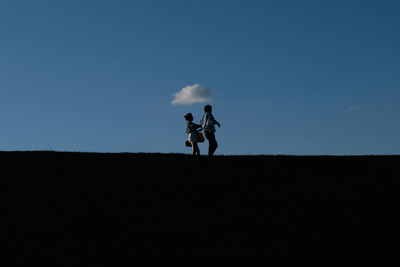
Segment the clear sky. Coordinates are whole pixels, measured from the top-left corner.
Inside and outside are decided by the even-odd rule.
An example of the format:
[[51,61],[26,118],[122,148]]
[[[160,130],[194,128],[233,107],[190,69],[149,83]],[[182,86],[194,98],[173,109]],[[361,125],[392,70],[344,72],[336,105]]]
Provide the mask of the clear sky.
[[[204,104],[212,104],[214,117],[222,124],[216,133],[219,147],[215,155],[264,154],[320,155],[400,154],[400,2],[395,0],[302,0],[199,0],[0,0],[0,150],[46,150],[92,152],[137,152],[192,153],[184,144],[186,138],[184,114],[192,111],[195,123],[201,119]],[[201,88],[207,95],[186,103],[175,100],[184,88]],[[206,154],[207,144],[200,145],[201,154]]]

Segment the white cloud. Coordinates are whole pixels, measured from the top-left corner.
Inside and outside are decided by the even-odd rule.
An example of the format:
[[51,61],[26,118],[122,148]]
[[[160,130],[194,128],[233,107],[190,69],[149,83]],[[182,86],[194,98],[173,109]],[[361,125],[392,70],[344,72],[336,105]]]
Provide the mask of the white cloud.
[[213,97],[210,89],[206,88],[199,84],[195,84],[193,85],[189,85],[181,89],[180,91],[173,94],[174,98],[172,101],[173,106],[174,105],[189,105],[195,103],[200,103],[209,101],[213,99]]

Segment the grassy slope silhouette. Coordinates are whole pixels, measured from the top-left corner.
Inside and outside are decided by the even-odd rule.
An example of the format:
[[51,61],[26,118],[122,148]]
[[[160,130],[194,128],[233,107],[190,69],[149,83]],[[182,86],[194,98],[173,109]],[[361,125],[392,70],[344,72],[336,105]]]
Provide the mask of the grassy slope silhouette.
[[320,266],[357,265],[362,261],[377,267],[390,262],[396,251],[391,242],[398,224],[397,215],[398,170],[400,156],[216,156],[212,158],[178,154],[40,152],[27,152],[0,152],[3,171],[1,197],[2,225],[0,245],[4,255],[11,255],[15,265],[28,265],[36,262],[43,266],[274,266]]

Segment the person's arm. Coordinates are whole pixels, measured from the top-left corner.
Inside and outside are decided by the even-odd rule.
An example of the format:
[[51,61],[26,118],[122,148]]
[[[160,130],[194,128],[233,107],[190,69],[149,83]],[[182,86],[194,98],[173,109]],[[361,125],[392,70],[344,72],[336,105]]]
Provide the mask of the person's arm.
[[212,122],[214,124],[218,125],[218,127],[220,127],[220,123],[216,120],[215,119],[213,115],[211,114],[210,113],[210,118],[209,118]]
[[201,128],[203,128],[204,130],[206,123],[206,116],[205,113],[200,121]]

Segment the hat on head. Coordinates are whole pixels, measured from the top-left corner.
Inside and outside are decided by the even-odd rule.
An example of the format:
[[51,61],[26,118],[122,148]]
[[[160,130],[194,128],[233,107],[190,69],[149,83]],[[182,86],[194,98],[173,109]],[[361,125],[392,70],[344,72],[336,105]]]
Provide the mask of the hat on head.
[[192,113],[186,113],[188,114],[184,115],[184,117],[186,120],[193,119]]

